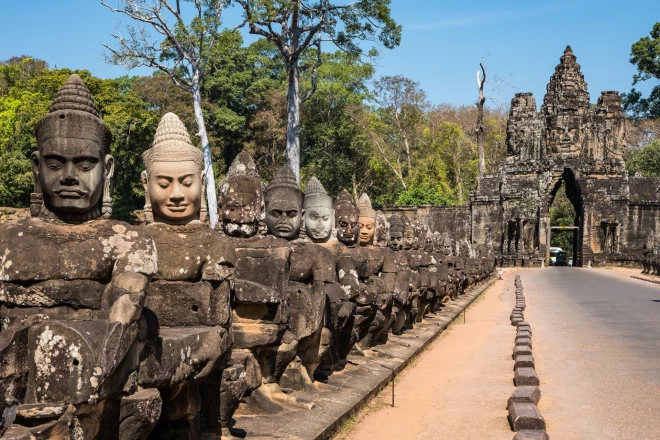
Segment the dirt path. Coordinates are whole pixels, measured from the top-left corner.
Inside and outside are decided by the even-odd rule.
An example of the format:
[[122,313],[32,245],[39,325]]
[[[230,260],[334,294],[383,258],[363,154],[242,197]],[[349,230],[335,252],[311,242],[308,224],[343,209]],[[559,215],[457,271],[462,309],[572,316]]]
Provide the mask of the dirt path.
[[509,321],[509,315],[514,304],[513,271],[505,271],[504,281],[499,281],[486,292],[485,298],[474,304],[467,312],[465,325],[460,321],[451,326],[444,336],[411,367],[405,371],[396,386],[395,407],[387,406],[390,398],[389,389],[379,395],[379,401],[371,406],[376,409],[357,422],[353,430],[338,438],[350,440],[388,440],[445,438],[455,440],[466,439],[511,439],[513,435],[506,418],[506,402],[513,390],[513,376],[511,355],[515,332]]

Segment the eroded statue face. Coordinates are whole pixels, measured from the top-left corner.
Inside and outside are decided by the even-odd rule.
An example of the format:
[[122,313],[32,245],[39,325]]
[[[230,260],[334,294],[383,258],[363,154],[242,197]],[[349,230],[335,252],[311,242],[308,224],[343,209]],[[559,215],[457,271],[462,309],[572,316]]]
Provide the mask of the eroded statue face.
[[358,239],[359,230],[358,215],[351,213],[345,213],[338,216],[336,223],[337,229],[337,239],[345,245],[350,246],[354,245]]
[[403,233],[399,232],[391,232],[390,235],[390,239],[388,243],[389,248],[396,251],[403,249],[404,237]]
[[327,241],[331,235],[333,222],[333,210],[328,207],[308,207],[303,213],[303,217],[305,228],[305,234],[314,241]]
[[72,138],[49,138],[44,143],[39,152],[33,153],[32,158],[34,176],[39,180],[43,193],[44,203],[51,212],[67,214],[83,214],[97,208],[103,194],[103,184],[105,180],[111,178],[114,168],[114,160],[111,155],[102,156],[100,144],[92,140]]
[[414,232],[411,230],[406,230],[404,233],[403,248],[407,250],[412,248],[415,242]]
[[293,200],[281,200],[278,199],[269,201],[266,211],[266,216],[265,221],[269,231],[272,235],[289,240],[296,238],[299,234],[301,222],[301,210],[298,203]]
[[373,244],[373,241],[376,229],[376,220],[372,218],[368,217],[359,217],[359,227],[360,231],[359,233],[360,245],[366,246]]
[[180,162],[154,162],[149,173],[143,172],[142,180],[146,190],[149,194],[155,221],[170,224],[186,224],[193,221],[199,220],[200,211],[202,203],[202,178],[194,161],[182,161]]
[[259,180],[248,178],[243,178],[227,183],[219,200],[219,210],[225,232],[230,236],[237,237],[251,237],[257,233],[259,221],[262,219],[263,211],[263,192]]

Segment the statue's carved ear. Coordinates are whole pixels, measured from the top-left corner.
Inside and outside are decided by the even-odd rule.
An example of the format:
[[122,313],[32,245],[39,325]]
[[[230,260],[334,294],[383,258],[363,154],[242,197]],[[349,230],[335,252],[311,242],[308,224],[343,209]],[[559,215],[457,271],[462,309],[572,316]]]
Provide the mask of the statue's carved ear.
[[143,170],[141,174],[141,181],[143,185],[144,191],[145,189],[145,194],[148,193],[148,172],[145,170]]
[[303,222],[304,224],[306,212],[306,209],[302,209],[301,214],[301,222]]
[[104,160],[105,166],[105,170],[106,180],[112,179],[114,175],[115,167],[115,162],[113,156],[108,154],[109,155],[106,155]]
[[36,186],[38,183],[40,159],[40,154],[38,151],[34,151],[31,156],[32,170]]

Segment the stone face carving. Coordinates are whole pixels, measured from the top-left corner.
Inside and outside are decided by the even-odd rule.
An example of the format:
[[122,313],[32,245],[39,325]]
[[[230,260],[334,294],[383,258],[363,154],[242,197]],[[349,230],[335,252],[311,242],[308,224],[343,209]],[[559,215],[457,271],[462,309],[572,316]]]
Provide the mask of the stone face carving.
[[403,249],[404,237],[405,226],[399,216],[395,215],[389,218],[390,232],[390,236],[388,245],[391,250],[396,251]]
[[376,233],[375,240],[377,246],[383,248],[388,247],[389,237],[390,239],[389,223],[386,218],[382,211],[377,211],[376,216]]
[[277,237],[292,240],[298,237],[300,230],[303,201],[303,193],[299,188],[294,174],[289,167],[282,167],[277,170],[273,179],[265,192],[266,214],[265,221],[267,225],[269,233]]
[[[0,390],[5,397],[0,403],[0,414],[23,414],[15,425],[23,424],[42,433],[42,439],[68,430],[70,426],[77,426],[90,438],[117,438],[120,432],[132,432],[136,438],[146,436],[156,422],[160,408],[160,397],[151,392],[138,395],[136,380],[141,345],[149,337],[142,313],[150,278],[157,271],[156,250],[153,240],[141,230],[118,221],[94,219],[109,214],[110,186],[113,162],[107,154],[109,132],[100,119],[89,93],[79,77],[73,75],[61,89],[50,113],[37,124],[38,152],[33,156],[35,191],[43,193],[43,206],[38,210],[39,217],[6,224],[0,229],[0,242],[5,250],[0,275],[0,318],[5,328],[0,334]],[[142,401],[141,408],[150,408],[150,415],[133,413],[138,408],[129,402]],[[135,422],[131,429],[118,419],[120,406],[125,417]],[[13,371],[16,367],[25,368],[20,372]],[[3,363],[12,358],[12,364]],[[60,408],[51,412],[47,408]]]
[[234,160],[228,171],[227,176],[218,184],[218,203],[219,217],[222,221],[222,229],[228,236],[246,238],[251,237],[259,232],[259,224],[265,217],[264,188],[254,162],[248,152],[242,151]]
[[359,229],[359,213],[350,194],[346,190],[342,190],[335,201],[335,208],[337,237],[338,241],[349,247],[352,247],[356,245],[358,241]]
[[357,205],[359,213],[359,226],[360,230],[359,235],[359,241],[361,246],[369,246],[373,244],[376,230],[376,221],[377,213],[372,207],[369,196],[365,193],[363,193],[358,201]]
[[303,221],[305,233],[313,242],[321,243],[326,242],[331,238],[332,230],[335,222],[334,217],[333,201],[331,197],[327,195],[326,191],[316,177],[312,177],[305,188],[303,207]]
[[[79,76],[74,74],[66,82],[60,90],[48,113],[36,126],[38,150],[32,154],[32,167],[35,185],[31,206],[32,213],[47,218],[52,216],[68,222],[80,222],[103,216],[108,219],[111,214],[110,184],[114,171],[114,158],[108,154],[112,137],[109,130],[100,118],[100,114],[87,88]],[[43,200],[43,205],[39,208],[38,201]]]
[[205,193],[203,176],[204,166],[202,151],[192,145],[186,128],[177,116],[172,113],[167,113],[161,120],[156,133],[152,148],[143,153],[143,158],[145,169],[142,173],[142,181],[145,192],[145,218],[148,223],[155,221],[171,224],[187,224],[193,221],[205,221],[206,210],[203,194]]

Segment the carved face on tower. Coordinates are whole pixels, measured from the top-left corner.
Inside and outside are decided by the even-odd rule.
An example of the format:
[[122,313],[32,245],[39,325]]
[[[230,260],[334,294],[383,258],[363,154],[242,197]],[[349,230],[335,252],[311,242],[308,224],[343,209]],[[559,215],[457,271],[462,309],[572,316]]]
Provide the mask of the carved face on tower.
[[303,221],[306,235],[314,242],[321,243],[326,242],[330,239],[334,222],[334,211],[332,198],[328,195],[320,182],[316,177],[312,177],[305,187],[303,207]]
[[267,188],[265,196],[266,210],[266,216],[265,220],[269,233],[279,238],[290,240],[298,238],[300,230],[303,200],[303,193],[299,188],[294,174],[289,167],[282,167],[277,170],[273,179]]
[[108,153],[112,137],[110,132],[101,119],[100,114],[87,88],[78,75],[72,75],[61,88],[47,115],[36,126],[38,150],[32,154],[32,167],[35,184],[35,190],[32,198],[39,200],[43,196],[43,207],[33,206],[32,215],[44,215],[48,212],[64,220],[79,221],[97,218],[103,214],[109,218],[111,211],[110,186],[114,170],[114,159]]
[[372,207],[369,196],[365,193],[363,193],[358,201],[359,221],[359,241],[361,246],[368,246],[373,245],[376,231],[376,212]]
[[264,201],[264,189],[254,162],[248,152],[242,151],[235,159],[229,169],[226,177],[218,184],[218,211],[222,224],[223,229],[227,235],[234,237],[241,237],[245,238],[254,236],[258,231],[260,221],[264,219],[265,206]]
[[397,251],[403,249],[405,225],[399,216],[394,215],[389,219],[390,229],[390,237],[388,245],[392,250]]
[[145,192],[145,217],[147,222],[157,222],[171,224],[185,224],[195,221],[203,221],[205,216],[203,168],[203,159],[201,150],[194,147],[191,142],[185,126],[175,114],[167,113],[162,119],[158,127],[152,148],[146,151],[143,155],[145,169],[142,173],[142,181]]
[[342,190],[339,194],[335,202],[336,227],[337,231],[337,239],[339,241],[347,246],[353,246],[358,242],[359,226],[359,214],[351,196],[346,190]]
[[552,153],[580,153],[582,144],[581,121],[580,116],[574,115],[560,115],[550,117],[548,127],[548,139],[547,141],[548,147]]

